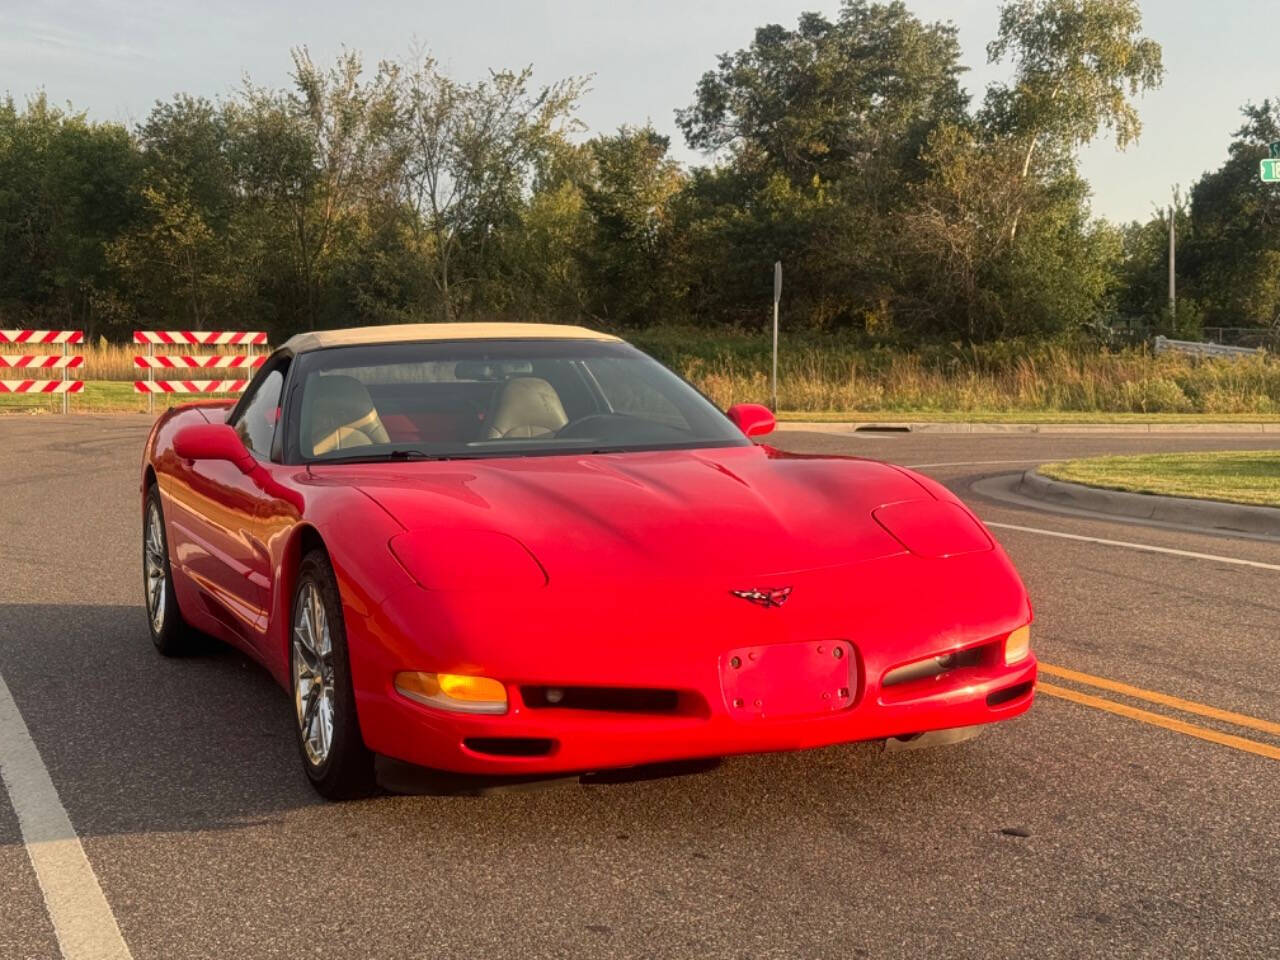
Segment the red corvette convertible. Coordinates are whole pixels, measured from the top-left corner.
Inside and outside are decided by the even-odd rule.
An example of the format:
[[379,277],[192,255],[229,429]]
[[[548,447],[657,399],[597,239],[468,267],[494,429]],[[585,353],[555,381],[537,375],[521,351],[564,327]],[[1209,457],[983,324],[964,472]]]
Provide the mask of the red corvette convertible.
[[197,630],[224,639],[260,661],[293,696],[302,766],[320,794],[336,800],[375,789],[375,755],[459,774],[517,775],[591,771],[664,761],[875,739],[921,743],[964,739],[983,724],[1019,715],[1032,704],[1037,664],[1029,649],[1029,599],[1007,556],[973,514],[939,483],[901,468],[857,458],[792,455],[749,440],[774,428],[768,409],[743,404],[723,413],[659,363],[614,337],[570,326],[436,323],[296,335],[272,355],[239,400],[185,405],[160,416],[146,444],[141,473],[145,599],[153,642],[163,654],[181,653]]

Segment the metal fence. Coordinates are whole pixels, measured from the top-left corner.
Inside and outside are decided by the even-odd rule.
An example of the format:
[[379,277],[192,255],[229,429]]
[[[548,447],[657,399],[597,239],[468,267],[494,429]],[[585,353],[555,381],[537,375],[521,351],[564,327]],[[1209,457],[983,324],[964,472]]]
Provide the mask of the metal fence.
[[1262,347],[1247,347],[1208,342],[1174,340],[1158,335],[1154,341],[1154,349],[1156,353],[1175,352],[1197,356],[1233,356],[1261,354],[1265,352]]
[[1246,348],[1249,352],[1259,348],[1280,353],[1280,323],[1267,327],[1244,327],[1206,326],[1200,330],[1201,335],[1196,341],[1182,340],[1167,336],[1162,327],[1130,319],[1121,318],[1102,325],[1096,328],[1104,341],[1114,345],[1138,345],[1146,343],[1154,344],[1156,340],[1163,339],[1178,343],[1189,343],[1194,342]]
[[1280,328],[1274,326],[1270,328],[1204,327],[1203,332],[1205,340],[1218,344],[1254,348],[1263,348],[1276,349],[1280,344]]

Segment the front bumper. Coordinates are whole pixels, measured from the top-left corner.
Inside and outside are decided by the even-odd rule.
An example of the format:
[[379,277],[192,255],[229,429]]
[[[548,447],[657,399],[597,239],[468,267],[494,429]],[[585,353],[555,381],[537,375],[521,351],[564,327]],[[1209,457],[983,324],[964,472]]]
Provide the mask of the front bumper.
[[[1008,633],[1032,620],[1025,592],[1002,550],[953,559],[931,560],[904,555],[844,567],[785,576],[794,591],[783,609],[765,609],[732,596],[733,583],[622,585],[603,577],[589,589],[549,589],[458,598],[409,587],[374,607],[343,603],[362,736],[370,750],[405,762],[459,773],[509,775],[582,772],[728,754],[804,749],[845,742],[910,737],[919,733],[992,723],[1020,715],[1032,704],[1037,671],[1035,656],[1006,666],[1002,646]],[[821,643],[842,645],[851,667],[847,691],[825,668],[812,674],[797,666],[780,711],[752,710],[753,687],[725,678],[734,652]],[[391,679],[401,670],[465,673],[495,678],[507,684],[509,709],[504,715],[468,715],[420,705],[395,692]],[[574,686],[675,691],[680,706],[667,712],[619,711],[541,705],[523,695],[532,688]],[[884,681],[906,664],[948,652],[967,653],[943,673],[889,685]],[[824,706],[807,711],[794,695],[811,681],[831,693]],[[793,662],[766,657],[784,675]],[[637,596],[675,598],[661,603],[637,602]]]
[[493,716],[459,714],[418,705],[388,689],[379,702],[362,702],[360,719],[366,742],[374,751],[409,763],[461,773],[505,775],[580,772],[710,756],[805,749],[839,743],[909,737],[927,732],[986,724],[1015,717],[1031,707],[1037,670],[1034,657],[1012,667],[989,670],[966,670],[926,693],[889,701],[864,687],[853,705],[839,711],[802,717],[740,720],[715,690],[704,695],[705,712],[672,714],[618,713],[597,710],[530,708],[514,691],[508,714]]

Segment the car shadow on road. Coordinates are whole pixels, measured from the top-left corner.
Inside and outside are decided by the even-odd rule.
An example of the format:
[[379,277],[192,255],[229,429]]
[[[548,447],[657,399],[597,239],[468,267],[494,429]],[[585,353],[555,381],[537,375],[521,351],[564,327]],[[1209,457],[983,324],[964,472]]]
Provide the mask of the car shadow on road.
[[77,831],[82,835],[144,831],[177,831],[242,826],[278,811],[319,802],[299,772],[289,701],[265,670],[238,651],[210,639],[198,645],[193,655],[170,659],[160,656],[151,644],[142,606],[0,604],[0,674],[5,680]]
[[[238,651],[211,640],[193,656],[165,659],[152,648],[141,606],[0,605],[0,669],[80,836],[238,829],[269,822],[285,811],[324,805],[303,777],[293,737],[291,704],[266,671]],[[971,746],[881,758],[869,743],[798,753],[644,767],[495,791],[503,784],[411,777],[396,785],[406,793],[370,800],[389,816],[420,814],[436,825],[494,819],[534,825],[551,817],[585,833],[612,831],[625,809],[632,828],[663,830],[673,811],[723,821],[797,802],[821,808],[837,801],[846,812],[862,804],[891,810],[913,802],[926,782],[946,778],[950,803],[976,802],[986,792],[991,759]]]

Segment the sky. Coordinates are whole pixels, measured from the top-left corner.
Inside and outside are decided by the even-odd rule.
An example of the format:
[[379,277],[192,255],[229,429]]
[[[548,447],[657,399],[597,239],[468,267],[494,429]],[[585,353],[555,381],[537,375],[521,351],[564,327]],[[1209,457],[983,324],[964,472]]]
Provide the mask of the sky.
[[[533,65],[536,83],[569,76],[593,75],[578,114],[593,133],[647,121],[671,136],[674,156],[692,164],[708,160],[684,145],[672,112],[690,104],[698,77],[715,66],[715,55],[749,45],[755,28],[768,22],[794,26],[800,12],[813,9],[834,17],[839,0],[419,0],[311,0],[305,3],[238,0],[0,0],[0,91],[21,100],[42,90],[55,102],[87,111],[92,119],[137,123],[156,102],[180,91],[214,98],[232,93],[245,75],[266,86],[287,84],[290,47],[305,44],[320,63],[346,47],[362,52],[368,65],[425,47],[458,79],[475,79],[488,69]],[[1202,173],[1222,164],[1243,103],[1279,95],[1276,0],[1143,0],[1144,31],[1164,46],[1165,84],[1139,101],[1143,137],[1121,154],[1104,138],[1084,149],[1081,170],[1094,189],[1094,213],[1118,221],[1146,218],[1167,201],[1175,183],[1187,190]],[[1008,76],[1005,68],[986,65],[985,47],[997,28],[998,0],[906,0],[910,9],[924,20],[950,20],[958,26],[970,93],[978,100],[988,82]]]

